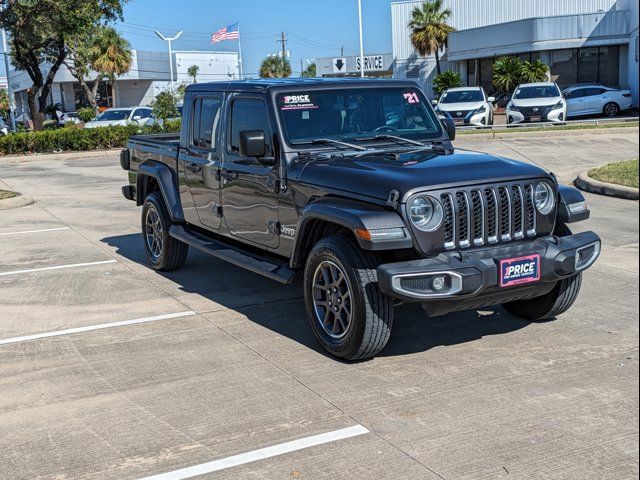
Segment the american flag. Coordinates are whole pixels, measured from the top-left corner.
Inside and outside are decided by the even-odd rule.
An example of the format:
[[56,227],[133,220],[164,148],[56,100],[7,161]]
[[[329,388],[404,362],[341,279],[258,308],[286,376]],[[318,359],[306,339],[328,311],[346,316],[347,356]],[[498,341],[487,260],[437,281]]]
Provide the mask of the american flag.
[[216,32],[212,35],[211,40],[212,44],[214,44],[226,40],[232,40],[239,39],[239,25],[237,21],[236,23],[222,28]]

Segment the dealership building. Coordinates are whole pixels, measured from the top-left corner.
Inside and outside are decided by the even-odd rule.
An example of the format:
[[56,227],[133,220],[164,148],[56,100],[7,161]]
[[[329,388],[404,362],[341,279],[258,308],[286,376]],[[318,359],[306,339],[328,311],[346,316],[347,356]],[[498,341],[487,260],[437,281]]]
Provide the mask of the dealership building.
[[[516,56],[524,60],[540,59],[549,66],[551,80],[562,86],[578,83],[599,83],[631,89],[635,107],[638,107],[638,0],[444,0],[444,8],[449,8],[452,13],[448,23],[457,30],[448,36],[448,46],[441,56],[441,70],[452,70],[460,73],[464,84],[472,86],[481,85],[489,93],[496,93],[492,81],[492,66],[495,59],[504,56]],[[420,57],[411,44],[409,24],[412,10],[421,5],[420,1],[391,3],[393,46],[393,77],[416,79],[428,94],[432,94],[432,82],[436,73],[434,56]]]
[[[129,71],[116,79],[116,87],[114,91],[104,80],[98,87],[98,103],[100,107],[105,108],[113,105],[115,96],[115,104],[120,107],[145,106],[149,105],[157,94],[169,87],[171,78],[169,56],[168,52],[160,52],[132,50],[132,63]],[[234,52],[190,51],[173,52],[173,79],[176,85],[193,82],[187,71],[193,65],[198,65],[197,81],[230,80],[239,78],[238,54]],[[81,86],[64,64],[55,75],[49,100],[50,104],[60,103],[65,111],[74,111],[88,104]],[[11,70],[9,78],[14,96],[17,116],[23,121],[28,114],[27,89],[31,87],[32,81],[25,71]],[[46,63],[42,68],[44,77],[49,73]],[[95,78],[95,73],[90,73],[87,78]]]

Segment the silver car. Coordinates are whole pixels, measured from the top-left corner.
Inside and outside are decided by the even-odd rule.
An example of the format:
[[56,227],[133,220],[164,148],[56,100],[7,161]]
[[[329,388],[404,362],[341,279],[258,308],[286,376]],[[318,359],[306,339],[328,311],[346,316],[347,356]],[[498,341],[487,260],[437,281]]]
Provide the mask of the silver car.
[[83,126],[86,128],[93,128],[123,125],[137,124],[141,126],[152,125],[155,121],[152,108],[146,107],[142,107],[120,108],[115,107],[105,110],[94,119]]
[[602,85],[577,85],[564,89],[563,94],[567,101],[567,117],[573,117],[587,115],[603,115],[609,117],[614,117],[624,110],[632,108],[632,99],[630,90],[622,90],[609,87]]

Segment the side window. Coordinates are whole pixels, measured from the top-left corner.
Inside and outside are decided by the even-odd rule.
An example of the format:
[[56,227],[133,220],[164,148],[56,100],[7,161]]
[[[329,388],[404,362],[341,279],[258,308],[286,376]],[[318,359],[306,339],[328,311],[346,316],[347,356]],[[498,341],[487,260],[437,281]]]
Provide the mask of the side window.
[[220,109],[222,101],[220,97],[197,97],[194,101],[192,140],[192,146],[200,148],[215,149],[216,134],[219,122],[220,114]]
[[584,91],[586,91],[585,96],[597,96],[602,94],[603,92],[604,94],[604,89],[600,88],[598,88],[592,87],[594,88],[589,88]]
[[134,113],[134,118],[135,116],[139,116],[143,119],[149,118],[151,113],[149,109],[143,108],[139,109],[137,109]]
[[240,98],[232,102],[231,113],[230,148],[232,152],[239,152],[240,140],[240,132],[250,130],[261,130],[265,132],[266,150],[267,156],[271,156],[271,132],[266,105],[262,100],[254,99],[247,99]]
[[573,90],[570,94],[570,98],[574,99],[576,98],[580,98],[584,97],[585,91],[585,89],[575,89],[577,90]]

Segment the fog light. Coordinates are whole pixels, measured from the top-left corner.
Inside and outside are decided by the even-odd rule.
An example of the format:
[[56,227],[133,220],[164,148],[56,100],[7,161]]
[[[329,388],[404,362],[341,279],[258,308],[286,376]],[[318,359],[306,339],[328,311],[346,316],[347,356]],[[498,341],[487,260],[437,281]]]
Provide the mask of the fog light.
[[600,241],[581,248],[576,251],[575,260],[575,270],[580,271],[585,269],[592,265],[598,257],[600,252]]
[[442,291],[446,286],[446,280],[444,276],[438,276],[433,278],[431,286],[434,291]]

